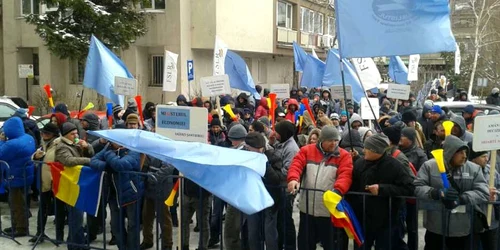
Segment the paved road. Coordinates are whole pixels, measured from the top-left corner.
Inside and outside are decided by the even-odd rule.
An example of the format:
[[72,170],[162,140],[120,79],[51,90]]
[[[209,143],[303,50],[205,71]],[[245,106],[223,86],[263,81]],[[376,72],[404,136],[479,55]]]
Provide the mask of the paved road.
[[[0,238],[0,249],[6,249],[26,250],[34,248],[32,244],[27,241],[31,238],[29,237],[16,238],[22,245],[18,245],[9,239]],[[6,227],[10,227],[10,211],[6,203],[1,202],[0,205],[0,210],[2,226],[2,229]],[[30,226],[30,233],[36,233],[36,225],[37,205],[35,202],[30,210],[33,215],[29,220]],[[50,237],[55,238],[55,225],[53,224],[54,216],[50,216],[46,226],[46,234]],[[419,228],[419,249],[423,249],[423,242],[424,230],[422,227],[422,213],[420,213]],[[195,233],[191,230],[190,245],[192,249],[196,249],[198,241],[198,233]],[[54,245],[47,241],[37,246],[36,249],[57,249]],[[103,241],[103,235],[99,235],[96,241],[92,245],[96,247],[102,247]],[[176,246],[178,241],[179,235],[178,228],[174,228],[174,246]],[[298,209],[295,209],[294,216],[297,229],[298,228],[299,216]],[[109,242],[111,235],[108,227],[106,230],[106,238]],[[107,249],[119,249],[115,246],[107,246]],[[67,236],[68,230],[66,226],[65,235]],[[66,246],[61,246],[60,249],[66,249]],[[194,223],[189,226],[193,229]],[[317,249],[323,249],[319,245]],[[108,226],[110,217],[108,216]]]

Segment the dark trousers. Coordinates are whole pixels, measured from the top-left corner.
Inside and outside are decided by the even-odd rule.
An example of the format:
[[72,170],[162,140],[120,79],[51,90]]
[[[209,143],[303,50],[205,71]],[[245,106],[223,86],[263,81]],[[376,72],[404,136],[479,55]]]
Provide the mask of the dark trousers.
[[40,195],[40,199],[37,222],[37,230],[36,235],[40,235],[45,229],[48,214],[51,208],[50,206],[53,205],[51,202],[53,198],[53,194],[51,190],[47,192],[42,192]]
[[28,220],[27,216],[29,212],[28,211],[26,205],[25,187],[21,187],[19,188],[11,188],[9,192],[10,207],[12,214],[12,229],[19,233],[27,233],[28,227]]
[[418,213],[417,209],[416,204],[411,204],[407,203],[406,206],[406,223],[408,239],[408,243],[407,245],[409,250],[417,250],[418,248],[418,239],[417,235],[418,229],[417,212]]
[[172,218],[168,206],[164,205],[166,204],[159,199],[156,203],[154,199],[144,197],[143,210],[142,209],[143,231],[143,243],[154,244],[153,229],[155,217],[160,225],[161,231],[162,247],[173,247],[173,239]]
[[278,234],[278,243],[279,249],[292,250],[297,250],[296,235],[296,231],[294,222],[293,217],[293,203],[296,196],[285,194],[282,204],[278,204],[278,214],[277,218]]
[[54,198],[55,208],[55,212],[56,240],[59,241],[64,241],[64,230],[66,218],[68,214],[67,211],[66,204],[60,200],[56,198]]
[[376,250],[407,250],[408,248],[405,244],[401,244],[400,231],[399,225],[394,225],[391,229],[387,228],[378,230],[373,232],[365,232],[365,243],[360,247],[355,249],[364,250],[371,250],[374,245]]
[[300,217],[299,229],[298,238],[298,250],[316,250],[317,238],[325,250],[333,250],[348,249],[348,241],[347,236],[343,230],[334,227],[331,221],[330,217],[317,217],[300,212]]
[[[425,245],[424,250],[440,250],[445,249],[456,250],[474,250],[478,249],[478,244],[473,243],[471,249],[471,240],[472,240],[470,236],[458,237],[444,237],[441,235],[433,233],[427,230],[425,236]],[[443,239],[444,241],[444,249],[443,247]]]
[[480,234],[479,233],[479,238],[482,249],[483,250],[489,250],[489,249],[493,250],[497,250],[498,248],[498,239],[497,234],[499,231],[497,227],[496,229],[488,230]]
[[182,208],[184,212],[181,219],[182,227],[182,239],[183,249],[189,246],[190,231],[189,222],[196,211],[197,218],[196,216],[200,228],[199,245],[198,249],[207,249],[209,236],[209,221],[211,202],[211,196],[203,197],[200,199],[197,197],[191,197],[184,195],[181,200],[182,200]]
[[213,196],[213,204],[211,216],[210,221],[210,239],[213,240],[219,240],[221,235],[222,227],[222,220],[224,207],[226,206],[225,202],[219,198],[215,196]]
[[[110,197],[109,203],[110,207],[111,217],[111,224],[113,233],[116,238],[118,248],[121,250],[128,249],[138,249],[140,244],[140,229],[139,220],[140,222],[139,206],[138,202],[132,203],[128,205],[120,207],[117,202],[116,197]],[[125,215],[127,218],[127,222],[125,225]],[[126,224],[126,230],[124,229]]]
[[[85,240],[83,226],[83,211],[71,206],[67,205],[68,213],[68,226],[69,230],[68,235],[68,250],[79,250],[84,249],[83,245],[85,244]],[[80,246],[70,245],[76,244]]]

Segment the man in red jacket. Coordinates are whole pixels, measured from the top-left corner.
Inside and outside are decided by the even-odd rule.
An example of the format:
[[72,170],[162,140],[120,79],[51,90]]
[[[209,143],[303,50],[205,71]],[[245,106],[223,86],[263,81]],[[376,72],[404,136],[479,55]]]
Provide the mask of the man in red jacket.
[[[316,249],[316,239],[319,239],[325,249],[330,250],[342,243],[336,241],[345,239],[345,234],[340,230],[334,228],[330,220],[330,214],[324,205],[323,200],[323,193],[327,190],[332,190],[341,195],[347,193],[351,185],[352,179],[352,171],[353,165],[351,156],[349,152],[338,147],[339,133],[335,127],[331,126],[325,126],[321,131],[319,139],[317,144],[312,144],[302,147],[291,163],[288,173],[287,179],[289,192],[294,193],[300,188],[303,188],[299,205],[300,213],[300,220],[298,238],[298,249],[303,250]],[[340,237],[333,235],[338,233]],[[323,191],[313,191],[315,190],[325,190]],[[347,244],[343,247],[347,248]]]

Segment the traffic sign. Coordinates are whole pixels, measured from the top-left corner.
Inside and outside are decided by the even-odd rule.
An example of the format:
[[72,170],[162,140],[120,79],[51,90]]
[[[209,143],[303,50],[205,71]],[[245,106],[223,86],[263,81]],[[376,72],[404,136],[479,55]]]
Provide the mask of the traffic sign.
[[188,80],[189,81],[195,80],[194,79],[194,61],[192,60],[188,60],[187,63]]

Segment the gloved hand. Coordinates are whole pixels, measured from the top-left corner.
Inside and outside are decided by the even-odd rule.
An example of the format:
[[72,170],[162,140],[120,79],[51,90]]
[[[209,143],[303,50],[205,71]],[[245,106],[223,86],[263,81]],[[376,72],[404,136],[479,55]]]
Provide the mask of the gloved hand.
[[431,199],[435,200],[439,200],[443,198],[444,197],[444,193],[442,189],[439,189],[433,188],[430,192],[429,194]]
[[442,201],[445,207],[450,210],[456,208],[459,204],[459,195],[458,191],[453,188],[449,188],[445,193],[445,195]]
[[332,191],[342,197],[343,197],[343,195],[339,190],[335,189],[332,190]]

